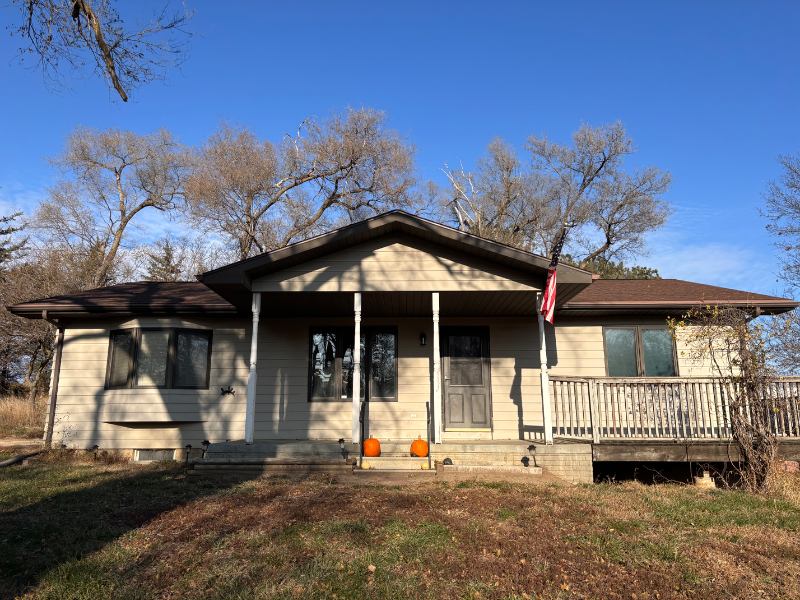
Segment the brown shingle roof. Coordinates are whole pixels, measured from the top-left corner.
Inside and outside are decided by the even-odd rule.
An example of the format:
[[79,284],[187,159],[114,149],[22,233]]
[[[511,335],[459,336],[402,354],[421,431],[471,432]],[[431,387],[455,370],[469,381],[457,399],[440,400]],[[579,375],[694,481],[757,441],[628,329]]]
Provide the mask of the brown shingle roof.
[[46,310],[54,315],[69,313],[99,313],[128,312],[160,314],[168,313],[197,314],[211,313],[220,314],[236,312],[236,308],[200,282],[136,282],[117,285],[13,305],[7,308],[11,313],[23,316],[41,316],[42,311]]
[[704,303],[715,304],[735,304],[753,306],[782,306],[794,308],[798,305],[794,300],[674,279],[646,280],[609,280],[598,279],[567,302],[562,309],[579,309],[591,307],[607,307],[611,305],[619,307],[655,305],[663,306],[672,305],[687,306]]

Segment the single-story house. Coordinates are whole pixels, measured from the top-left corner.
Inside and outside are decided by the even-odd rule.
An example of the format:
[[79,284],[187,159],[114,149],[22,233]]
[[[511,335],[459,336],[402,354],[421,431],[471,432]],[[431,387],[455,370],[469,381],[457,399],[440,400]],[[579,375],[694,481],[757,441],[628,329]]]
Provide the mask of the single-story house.
[[[58,334],[46,438],[76,448],[178,449],[208,441],[221,457],[240,458],[260,448],[268,458],[280,444],[356,450],[364,437],[374,436],[387,448],[404,448],[419,437],[430,438],[433,457],[454,456],[469,462],[469,451],[486,450],[504,464],[518,464],[520,453],[532,453],[554,469],[582,471],[574,480],[587,480],[586,465],[613,442],[637,440],[727,439],[725,408],[705,366],[690,363],[667,328],[666,319],[701,303],[730,303],[773,315],[797,308],[793,300],[676,280],[604,280],[566,264],[558,264],[555,325],[543,322],[538,310],[550,260],[402,212],[394,211],[205,273],[196,282],[123,284],[10,306],[12,314],[56,323]],[[787,415],[786,435],[797,436],[797,412]],[[629,446],[607,456],[637,456]]]

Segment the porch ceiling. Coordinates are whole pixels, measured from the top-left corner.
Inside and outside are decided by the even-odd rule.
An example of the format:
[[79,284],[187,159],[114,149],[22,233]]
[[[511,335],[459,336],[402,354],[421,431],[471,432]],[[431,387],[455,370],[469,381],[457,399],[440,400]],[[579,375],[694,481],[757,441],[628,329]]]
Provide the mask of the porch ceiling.
[[[443,317],[452,316],[500,317],[523,316],[532,316],[536,314],[536,293],[523,291],[440,292],[440,313]],[[329,317],[336,316],[353,317],[353,293],[341,292],[262,292],[262,317]],[[378,316],[398,317],[413,316],[431,317],[432,313],[431,292],[363,292],[362,297],[362,313],[363,317]],[[559,294],[565,293],[566,285],[559,288]]]

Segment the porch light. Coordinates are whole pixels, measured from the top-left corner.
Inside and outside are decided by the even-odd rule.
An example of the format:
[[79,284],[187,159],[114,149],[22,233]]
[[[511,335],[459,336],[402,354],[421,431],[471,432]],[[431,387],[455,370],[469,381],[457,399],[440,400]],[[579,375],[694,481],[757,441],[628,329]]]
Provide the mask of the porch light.
[[427,338],[425,333],[421,333],[420,336],[420,344],[421,346],[425,346],[426,344]]
[[338,441],[339,445],[340,445],[340,449],[344,450],[345,446],[345,442],[344,438],[340,438]]

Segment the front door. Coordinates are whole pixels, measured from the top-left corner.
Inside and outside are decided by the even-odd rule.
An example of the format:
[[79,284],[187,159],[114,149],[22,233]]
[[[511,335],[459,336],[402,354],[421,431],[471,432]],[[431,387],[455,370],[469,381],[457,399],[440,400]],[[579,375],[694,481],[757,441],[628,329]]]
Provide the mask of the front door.
[[444,428],[449,431],[470,430],[491,431],[490,361],[489,356],[489,329],[485,327],[442,328],[442,348],[444,407]]

